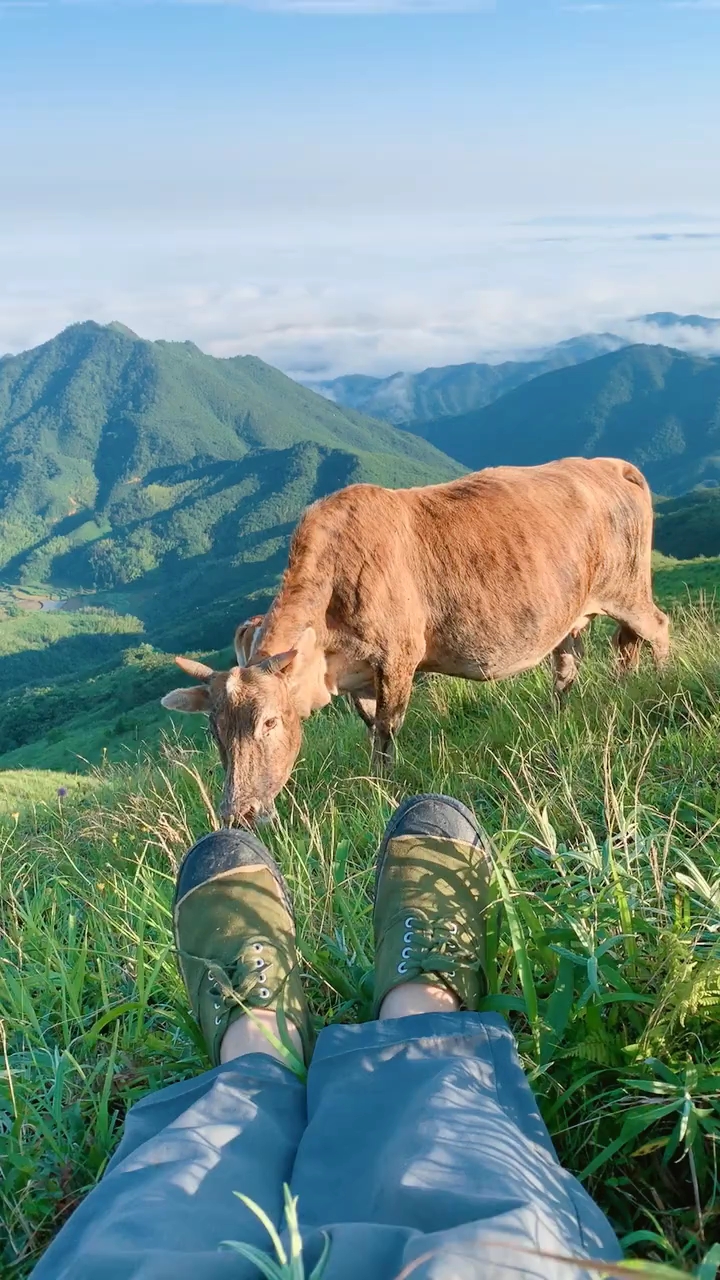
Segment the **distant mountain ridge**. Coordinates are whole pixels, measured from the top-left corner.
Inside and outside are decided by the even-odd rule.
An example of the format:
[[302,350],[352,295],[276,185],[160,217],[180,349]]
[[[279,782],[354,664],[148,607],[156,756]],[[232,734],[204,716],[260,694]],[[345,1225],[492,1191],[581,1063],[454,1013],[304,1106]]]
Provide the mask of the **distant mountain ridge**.
[[642,322],[655,325],[661,328],[685,327],[713,332],[720,332],[720,318],[708,317],[696,314],[690,314],[684,315],[672,312],[654,312],[636,318]]
[[604,355],[570,368],[549,372],[511,391],[492,404],[476,412],[421,424],[416,428],[429,442],[441,442],[445,451],[471,469],[503,464],[530,465],[569,455],[615,455],[627,458],[642,468],[656,494],[679,495],[701,484],[720,484],[720,358],[697,357],[662,346],[635,345]]
[[423,484],[459,474],[462,468],[420,438],[326,401],[253,356],[213,359],[191,343],[148,342],[118,323],[106,326],[88,322],[70,327],[49,342],[0,363],[0,576],[7,580],[51,583],[73,589],[144,590],[150,615],[161,625],[173,615],[214,609],[219,598],[241,602],[257,590],[270,590],[283,565],[287,536],[304,507],[317,497],[358,479],[392,485]]
[[[580,334],[525,357],[499,363],[477,362],[429,368],[416,373],[399,372],[383,378],[360,374],[352,374],[311,384],[315,390],[337,403],[416,431],[418,424],[482,409],[515,388],[548,372],[582,363],[628,346],[653,340],[646,327],[658,330],[658,342],[693,350],[702,355],[714,354],[720,334],[720,319],[693,314],[683,315],[672,312],[657,312],[635,317],[623,323],[623,336],[610,332]],[[660,336],[663,331],[669,331],[666,339]],[[708,342],[704,343],[699,335],[706,335]]]
[[427,369],[417,373],[397,373],[381,379],[365,375],[346,375],[328,381],[313,383],[312,388],[336,403],[404,427],[443,416],[452,416],[484,407],[516,387],[551,370],[569,366],[623,346],[626,340],[612,333],[581,335],[559,343],[536,359],[507,361],[497,364],[475,362]]

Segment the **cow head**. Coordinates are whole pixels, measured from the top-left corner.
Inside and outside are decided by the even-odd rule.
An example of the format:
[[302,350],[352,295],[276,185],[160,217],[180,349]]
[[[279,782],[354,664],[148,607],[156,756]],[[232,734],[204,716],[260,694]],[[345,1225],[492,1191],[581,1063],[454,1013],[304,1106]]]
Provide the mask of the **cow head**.
[[161,700],[166,709],[206,714],[224,766],[225,781],[219,816],[225,825],[250,825],[273,814],[274,800],[288,780],[300,748],[302,735],[301,722],[312,710],[331,701],[324,679],[324,655],[317,645],[315,631],[307,627],[294,648],[284,653],[252,660],[250,665],[221,672],[187,658],[175,658],[181,669],[201,682],[193,687],[173,690]]

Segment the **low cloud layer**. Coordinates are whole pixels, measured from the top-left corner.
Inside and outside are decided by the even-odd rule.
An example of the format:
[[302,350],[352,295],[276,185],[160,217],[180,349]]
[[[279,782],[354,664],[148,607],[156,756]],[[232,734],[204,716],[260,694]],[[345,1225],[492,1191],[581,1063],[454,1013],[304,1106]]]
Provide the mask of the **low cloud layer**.
[[613,331],[636,341],[663,342],[702,354],[720,351],[720,335],[682,326],[663,330],[628,318],[656,311],[720,315],[720,225],[703,219],[581,220],[494,223],[406,216],[402,218],[250,220],[236,226],[166,228],[130,224],[56,227],[52,236],[37,226],[0,235],[0,274],[4,282],[0,313],[0,353],[23,349],[47,339],[64,326],[83,319],[120,320],[144,336],[194,340],[202,349],[221,356],[252,352],[300,378],[324,378],[347,372],[381,374],[480,359],[498,360],[526,355],[558,340],[586,331]]

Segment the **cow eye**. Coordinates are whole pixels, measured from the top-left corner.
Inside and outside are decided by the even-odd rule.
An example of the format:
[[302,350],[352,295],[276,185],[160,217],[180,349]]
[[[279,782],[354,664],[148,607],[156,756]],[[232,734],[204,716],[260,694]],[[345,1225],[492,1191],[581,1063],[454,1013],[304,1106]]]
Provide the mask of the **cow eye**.
[[275,728],[277,724],[278,718],[276,717],[269,717],[264,723],[263,727],[264,731],[268,732]]

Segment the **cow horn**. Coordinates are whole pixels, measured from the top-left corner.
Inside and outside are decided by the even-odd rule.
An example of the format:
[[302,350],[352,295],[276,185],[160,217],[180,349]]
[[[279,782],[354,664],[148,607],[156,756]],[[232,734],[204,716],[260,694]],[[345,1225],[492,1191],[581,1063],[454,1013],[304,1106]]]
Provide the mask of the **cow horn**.
[[213,676],[214,672],[212,668],[200,662],[180,656],[176,656],[174,660],[177,665],[188,675],[196,679],[203,681],[209,680]]
[[262,657],[251,661],[250,665],[254,665],[258,667],[262,670],[270,674],[281,674],[290,666],[297,656],[297,650],[292,649],[288,651],[278,654]]

